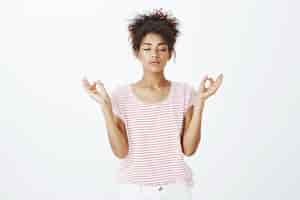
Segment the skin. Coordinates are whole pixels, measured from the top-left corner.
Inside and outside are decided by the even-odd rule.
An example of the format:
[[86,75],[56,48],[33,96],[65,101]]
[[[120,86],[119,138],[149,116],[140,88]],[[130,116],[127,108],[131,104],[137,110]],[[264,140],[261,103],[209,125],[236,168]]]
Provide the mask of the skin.
[[[166,64],[170,60],[172,52],[169,52],[167,44],[165,44],[163,39],[160,35],[153,33],[148,33],[143,39],[139,51],[135,53],[136,58],[140,61],[143,67],[143,78],[133,85],[136,96],[143,97],[146,99],[150,99],[157,96],[160,100],[166,97],[168,93],[166,88],[170,88],[170,81],[165,78],[164,71]],[[183,126],[181,134],[181,138],[182,152],[187,156],[193,155],[196,151],[199,145],[201,138],[201,130],[202,114],[206,100],[211,96],[216,93],[222,82],[223,78],[223,74],[220,74],[215,81],[207,75],[202,78],[198,91],[196,92],[193,104],[184,115]],[[158,65],[148,64],[152,61],[160,61]],[[206,88],[206,82],[209,82],[209,86]],[[159,96],[163,96],[163,98],[159,98]]]
[[89,96],[99,104],[102,110],[104,116],[105,124],[107,129],[109,141],[112,150],[115,156],[121,159],[126,157],[128,153],[128,139],[124,122],[119,118],[113,114],[112,109],[112,105],[110,97],[104,87],[103,83],[99,80],[95,82],[91,83],[88,81],[86,77],[85,76],[82,80],[82,84],[84,89]]
[[[182,137],[181,141],[183,153],[187,156],[193,155],[196,151],[199,145],[201,138],[202,116],[206,100],[210,97],[215,94],[218,89],[221,85],[223,80],[223,74],[220,74],[216,80],[205,75],[202,79],[198,90],[195,94],[193,102],[193,106],[189,107],[188,111],[185,114],[184,119],[184,123],[182,133]],[[206,87],[206,84],[207,80],[210,86]]]
[[[165,67],[171,56],[167,45],[161,37],[157,34],[149,33],[142,39],[139,51],[135,53],[136,58],[139,60],[143,67],[143,75],[142,79],[131,85],[136,95],[145,102],[157,102],[166,97],[168,94],[170,87],[170,81],[165,78],[164,71]],[[152,64],[153,61],[158,63]]]
[[[169,52],[168,46],[160,35],[153,33],[148,33],[143,39],[139,50],[133,53],[143,66],[143,75],[141,80],[131,84],[132,89],[136,96],[146,103],[149,102],[158,102],[165,98],[168,95],[170,87],[170,81],[165,78],[164,70],[168,61],[170,60],[172,52]],[[183,127],[181,134],[181,138],[182,152],[187,156],[193,155],[196,151],[199,145],[201,138],[201,129],[202,115],[205,103],[208,98],[215,94],[218,89],[221,85],[223,80],[223,74],[220,74],[215,80],[207,75],[203,77],[193,100],[193,106],[189,107],[184,116]],[[111,108],[111,101],[101,81],[97,81],[91,84],[86,78],[83,78],[82,83],[87,93],[100,104],[104,112],[108,116],[112,115]],[[113,121],[120,131],[123,138],[120,142],[123,145],[115,144],[113,143],[120,138],[110,137],[110,143],[113,149],[113,151],[118,157],[123,158],[128,153],[128,144],[125,123],[120,118],[113,116]],[[208,87],[206,87],[206,82],[210,83]],[[153,64],[152,61],[157,61],[158,63]]]

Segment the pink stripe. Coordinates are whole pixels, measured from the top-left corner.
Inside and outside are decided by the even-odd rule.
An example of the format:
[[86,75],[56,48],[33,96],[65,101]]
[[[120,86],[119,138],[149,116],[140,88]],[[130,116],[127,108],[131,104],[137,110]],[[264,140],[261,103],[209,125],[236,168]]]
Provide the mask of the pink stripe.
[[135,183],[149,185],[155,185],[172,182],[176,179],[180,179],[189,183],[193,183],[192,171],[187,165],[184,160],[184,156],[181,150],[180,137],[183,121],[184,113],[191,104],[192,97],[194,90],[189,84],[173,81],[169,96],[160,102],[151,104],[144,103],[135,96],[129,85],[120,86],[113,91],[111,97],[113,105],[113,112],[123,120],[126,126],[129,144],[129,151],[127,157],[120,159],[121,164],[116,177],[118,181],[123,182]]

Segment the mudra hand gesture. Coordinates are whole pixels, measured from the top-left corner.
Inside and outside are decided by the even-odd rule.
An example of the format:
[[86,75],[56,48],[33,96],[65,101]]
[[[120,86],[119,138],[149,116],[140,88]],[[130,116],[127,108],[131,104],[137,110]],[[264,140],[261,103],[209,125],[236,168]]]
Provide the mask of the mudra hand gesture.
[[[208,77],[208,75],[205,76],[202,80],[200,84],[200,86],[198,92],[196,92],[196,97],[194,100],[194,104],[196,107],[205,102],[208,98],[209,97],[216,93],[216,92],[221,85],[221,84],[223,80],[223,74],[220,74],[215,81],[213,78]],[[207,87],[205,87],[206,81],[209,81],[209,86]]]
[[103,83],[99,80],[96,81],[91,84],[90,83],[85,76],[82,80],[82,83],[85,90],[89,95],[94,100],[101,105],[102,108],[111,108],[111,101],[109,96],[104,87]]

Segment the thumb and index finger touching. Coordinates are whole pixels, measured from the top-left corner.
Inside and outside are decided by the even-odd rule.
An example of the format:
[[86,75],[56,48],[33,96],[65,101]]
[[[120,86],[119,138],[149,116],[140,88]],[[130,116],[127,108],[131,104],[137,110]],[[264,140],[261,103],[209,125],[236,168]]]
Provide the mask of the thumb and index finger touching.
[[[92,83],[89,82],[86,76],[84,76],[81,81],[82,81],[83,86],[86,91],[88,92],[97,93],[97,91],[101,95],[107,96],[107,93],[103,83],[101,80],[98,80]],[[97,90],[98,89],[100,90]]]

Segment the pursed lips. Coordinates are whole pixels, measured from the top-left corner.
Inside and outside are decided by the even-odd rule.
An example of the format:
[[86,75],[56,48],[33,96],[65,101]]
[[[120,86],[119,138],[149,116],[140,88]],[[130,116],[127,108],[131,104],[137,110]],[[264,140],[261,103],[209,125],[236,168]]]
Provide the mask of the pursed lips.
[[149,63],[154,64],[159,64],[161,62],[157,61],[152,61]]

